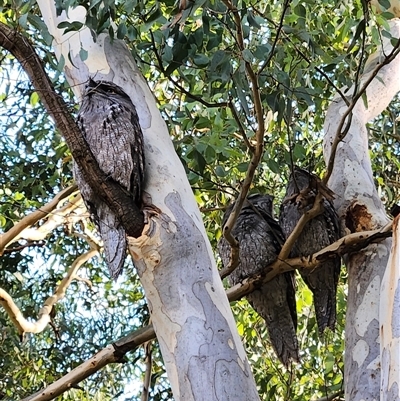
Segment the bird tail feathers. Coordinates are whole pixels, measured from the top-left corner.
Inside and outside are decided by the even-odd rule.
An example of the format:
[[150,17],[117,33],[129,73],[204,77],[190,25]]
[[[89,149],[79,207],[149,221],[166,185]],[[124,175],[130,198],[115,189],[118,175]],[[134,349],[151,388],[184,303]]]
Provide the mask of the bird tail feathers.
[[126,236],[123,228],[117,220],[116,216],[111,213],[109,213],[106,218],[101,219],[98,223],[100,232],[104,245],[105,258],[111,275],[114,280],[116,280],[120,274],[126,257]]

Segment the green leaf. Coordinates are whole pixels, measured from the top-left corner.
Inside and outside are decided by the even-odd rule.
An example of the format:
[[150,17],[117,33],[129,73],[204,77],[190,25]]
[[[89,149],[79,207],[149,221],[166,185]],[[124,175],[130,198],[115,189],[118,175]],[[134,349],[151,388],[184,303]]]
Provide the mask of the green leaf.
[[34,93],[33,91],[30,97],[30,103],[32,107],[34,107],[38,104],[39,100],[39,96],[37,92],[35,91]]
[[253,13],[249,10],[247,13],[247,18],[249,25],[257,29],[260,29],[261,27],[261,26],[256,20],[254,17]]
[[366,25],[365,19],[362,19],[359,23],[357,27],[356,31],[352,40],[349,47],[348,48],[347,52],[350,53],[354,47],[360,37],[361,33],[365,31]]
[[219,165],[217,165],[215,169],[215,174],[219,177],[224,177],[228,174],[227,173],[223,167]]
[[224,62],[225,59],[226,61],[227,54],[225,51],[219,50],[215,52],[211,62],[210,69],[211,70],[213,71],[214,70]]
[[64,34],[73,31],[78,31],[83,27],[83,23],[79,22],[80,21],[75,21],[71,23],[67,21],[63,21],[57,25],[57,28],[61,29],[65,28],[64,33]]
[[306,149],[301,145],[297,143],[296,143],[293,149],[293,156],[298,160],[303,160],[306,154]]
[[81,60],[84,61],[88,58],[88,51],[82,48],[81,48],[79,53],[80,57]]
[[154,22],[159,19],[162,15],[161,10],[157,7],[155,11],[149,15],[148,19],[146,21],[147,24]]
[[71,51],[69,51],[68,54],[68,59],[71,64],[76,68],[78,67],[74,64],[74,62],[72,58]]
[[390,9],[391,5],[390,1],[388,0],[378,0],[378,2],[382,7],[382,8],[387,10]]
[[242,172],[243,173],[247,171],[248,169],[249,163],[247,162],[242,162],[244,163],[239,163],[237,166],[238,171]]
[[56,68],[57,68],[57,71],[62,72],[63,72],[63,71],[65,64],[65,60],[64,55],[61,54],[61,55]]
[[193,58],[193,63],[200,67],[204,67],[208,65],[210,62],[210,60],[206,55],[202,54],[196,54]]
[[127,32],[127,36],[130,41],[132,41],[136,39],[137,37],[137,29],[135,27],[131,26],[129,26]]
[[196,162],[199,173],[202,174],[204,173],[204,170],[207,163],[203,156],[195,149],[194,149],[192,154],[193,156],[194,161]]
[[109,26],[108,31],[108,33],[112,42],[113,38],[114,40],[114,34],[115,34],[114,30],[112,26]]
[[392,43],[390,44],[394,47],[397,47],[399,43],[399,41],[400,39],[396,38],[392,38],[390,42]]
[[362,96],[363,103],[366,109],[368,109],[368,101],[366,92],[363,92],[361,98]]
[[18,21],[20,26],[24,29],[26,29],[29,27],[27,26],[28,14],[26,13],[20,16]]
[[243,59],[247,62],[250,63],[252,63],[254,57],[250,50],[246,49],[245,48],[242,52]]
[[124,39],[124,38],[127,33],[127,28],[125,23],[120,23],[117,30],[117,38],[121,40]]
[[257,46],[255,51],[253,53],[254,57],[259,60],[265,60],[268,56],[271,50],[271,45],[267,44],[266,44],[258,46]]
[[97,7],[101,2],[103,0],[90,0],[90,5],[88,10],[96,9],[99,7]]
[[279,165],[276,161],[272,159],[269,159],[266,161],[267,165],[272,172],[276,174],[279,174],[281,169]]

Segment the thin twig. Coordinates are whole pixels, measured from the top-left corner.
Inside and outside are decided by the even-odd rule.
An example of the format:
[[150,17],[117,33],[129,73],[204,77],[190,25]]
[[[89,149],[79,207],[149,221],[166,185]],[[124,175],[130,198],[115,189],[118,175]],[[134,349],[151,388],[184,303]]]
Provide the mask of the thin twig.
[[254,147],[250,142],[248,139],[242,123],[238,115],[235,107],[231,99],[229,102],[229,107],[236,122],[244,142],[249,150],[253,155],[254,151]]
[[189,97],[198,102],[209,108],[213,108],[228,107],[229,103],[230,102],[224,102],[212,103],[208,102],[201,97],[199,96],[194,95],[189,91],[187,90],[169,75],[170,76],[167,76],[168,80],[176,86],[181,92],[185,94]]
[[[246,73],[251,84],[255,116],[258,126],[255,136],[256,142],[250,163],[238,197],[231,213],[223,229],[223,234],[231,247],[230,263],[226,267],[227,270],[233,271],[237,266],[239,262],[239,245],[237,240],[232,236],[231,232],[235,224],[246,198],[256,170],[262,157],[264,143],[263,142],[265,127],[263,110],[258,83],[258,79],[249,62],[244,61],[245,65]],[[236,27],[236,38],[241,54],[245,48],[239,10],[232,4],[230,0],[222,0],[228,9],[233,15]]]
[[149,341],[144,344],[145,358],[145,374],[143,382],[143,389],[141,397],[141,401],[148,401],[151,382],[152,368],[152,341]]
[[344,394],[344,390],[341,390],[334,393],[325,397],[319,398],[314,401],[333,401],[339,397],[343,396]]
[[287,10],[291,1],[292,0],[285,0],[283,7],[283,8],[278,26],[275,26],[276,30],[276,35],[268,57],[263,64],[260,69],[258,73],[259,76],[266,67],[267,67],[271,60],[274,55],[275,49],[277,45],[283,26],[284,22],[284,18]]
[[381,69],[395,59],[400,52],[400,41],[399,39],[388,56],[385,56],[385,59],[379,64],[375,68],[370,74],[361,88],[357,94],[353,98],[345,113],[343,115],[338,125],[336,132],[335,138],[333,142],[331,147],[331,151],[328,164],[326,173],[322,181],[326,184],[331,176],[336,155],[336,151],[339,144],[344,138],[346,135],[348,130],[345,130],[342,132],[343,127],[348,117],[351,113],[361,96],[365,93],[367,88],[375,78]]
[[46,243],[43,241],[35,242],[29,241],[25,244],[21,245],[10,248],[5,249],[3,252],[3,254],[16,252],[20,252],[22,250],[26,248],[33,247],[44,247]]

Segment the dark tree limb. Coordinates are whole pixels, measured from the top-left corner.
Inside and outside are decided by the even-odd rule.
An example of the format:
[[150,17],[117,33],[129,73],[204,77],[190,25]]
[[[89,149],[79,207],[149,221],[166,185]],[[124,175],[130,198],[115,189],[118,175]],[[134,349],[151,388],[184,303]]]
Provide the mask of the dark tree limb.
[[69,390],[76,387],[80,382],[92,375],[108,364],[121,362],[123,357],[126,353],[135,349],[142,344],[156,337],[152,324],[129,334],[116,342],[108,346],[80,365],[44,389],[20,401],[48,401]]
[[9,52],[18,60],[29,77],[47,111],[53,118],[58,129],[64,137],[70,149],[74,159],[83,174],[84,178],[103,201],[107,204],[120,220],[127,234],[133,237],[140,237],[144,226],[144,215],[133,201],[131,195],[118,183],[105,174],[100,168],[79,129],[73,116],[69,113],[68,108],[62,97],[56,93],[40,59],[30,41],[15,30],[0,22],[0,45]]

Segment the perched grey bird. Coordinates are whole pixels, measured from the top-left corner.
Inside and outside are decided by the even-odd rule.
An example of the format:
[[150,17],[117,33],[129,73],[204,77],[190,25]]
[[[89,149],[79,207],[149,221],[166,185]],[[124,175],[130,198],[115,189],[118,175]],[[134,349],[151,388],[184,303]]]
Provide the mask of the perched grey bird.
[[[105,81],[95,81],[91,79],[84,94],[78,116],[77,122],[80,129],[101,170],[116,181],[132,195],[132,200],[140,207],[144,175],[144,154],[143,135],[136,110],[129,97],[120,87],[111,82]],[[104,244],[105,257],[111,275],[115,280],[120,273],[126,256],[126,237],[124,229],[116,216],[108,206],[102,201],[85,180],[78,166],[74,163],[74,175],[84,201],[99,232]]]
[[[231,234],[239,241],[239,264],[229,277],[230,284],[235,285],[250,275],[261,273],[270,264],[275,261],[283,243],[283,235],[279,224],[273,217],[273,198],[268,195],[255,194],[248,197],[244,205],[233,229]],[[290,360],[298,361],[298,343],[296,335],[297,322],[294,275],[292,271],[277,276],[254,291],[247,295],[247,299],[259,315],[265,320],[272,346],[282,363],[287,366]],[[218,249],[223,263],[226,267],[230,260],[231,248],[225,238],[221,238],[218,244]],[[232,211],[233,205],[229,205],[222,222],[224,226]]]
[[[308,256],[331,244],[340,238],[340,229],[338,216],[332,204],[333,193],[319,178],[305,170],[296,167],[289,180],[285,197],[281,206],[279,219],[284,235],[288,238],[302,215],[313,207],[316,194],[319,190],[324,197],[323,201],[324,212],[307,223],[295,244],[293,249],[296,256]],[[320,334],[328,327],[333,330],[336,322],[336,295],[341,263],[340,257],[334,257],[311,271],[300,271],[301,275],[313,294],[316,317],[318,327]]]

